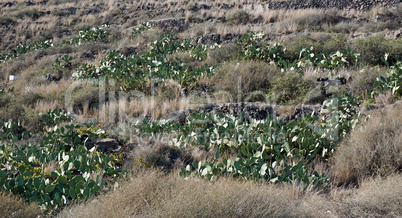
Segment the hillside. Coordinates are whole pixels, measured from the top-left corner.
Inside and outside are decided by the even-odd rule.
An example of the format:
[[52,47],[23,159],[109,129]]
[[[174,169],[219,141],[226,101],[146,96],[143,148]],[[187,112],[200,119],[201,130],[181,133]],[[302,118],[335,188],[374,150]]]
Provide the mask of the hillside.
[[5,216],[116,217],[139,216],[245,217],[311,216],[315,217],[402,216],[402,175],[402,115],[402,61],[402,4],[395,0],[348,1],[344,0],[230,1],[211,0],[207,1],[92,1],[58,0],[28,1],[17,0],[0,3],[0,209]]

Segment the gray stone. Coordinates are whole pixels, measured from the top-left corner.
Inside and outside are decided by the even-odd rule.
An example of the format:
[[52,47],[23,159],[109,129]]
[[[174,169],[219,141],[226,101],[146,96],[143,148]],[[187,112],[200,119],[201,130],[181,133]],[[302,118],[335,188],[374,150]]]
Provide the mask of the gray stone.
[[118,141],[114,139],[110,138],[100,138],[102,139],[97,139],[93,141],[89,142],[88,142],[85,144],[87,148],[88,149],[92,149],[94,146],[96,149],[96,151],[103,152],[107,153],[112,152],[118,151],[120,148]]

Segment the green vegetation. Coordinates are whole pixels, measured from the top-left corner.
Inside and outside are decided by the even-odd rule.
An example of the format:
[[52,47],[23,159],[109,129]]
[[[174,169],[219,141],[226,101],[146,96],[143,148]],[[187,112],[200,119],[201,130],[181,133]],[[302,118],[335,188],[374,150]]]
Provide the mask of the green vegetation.
[[28,44],[21,42],[20,43],[13,51],[8,54],[6,53],[2,53],[4,54],[0,55],[0,61],[3,62],[4,62],[10,59],[15,58],[23,54],[36,50],[42,49],[46,49],[53,46],[52,40],[48,40],[44,39],[42,40],[34,43]]
[[71,44],[76,45],[80,45],[83,43],[89,42],[91,41],[95,41],[100,40],[98,41],[106,40],[109,36],[108,29],[107,31],[108,26],[107,25],[103,25],[100,27],[95,27],[91,29],[87,29],[86,27],[82,28],[84,29],[78,33],[78,36],[74,37],[68,41],[63,41],[62,44],[71,45]]
[[121,171],[116,165],[120,160],[114,156],[109,156],[95,151],[94,149],[88,150],[85,144],[90,140],[96,138],[102,137],[107,133],[92,124],[84,126],[71,124],[59,125],[63,122],[70,120],[67,114],[61,110],[53,110],[42,116],[43,137],[39,144],[32,144],[24,141],[33,136],[23,128],[19,122],[8,121],[4,121],[0,133],[2,145],[1,144],[0,162],[2,170],[0,174],[0,185],[3,190],[11,191],[12,193],[21,195],[27,200],[33,202],[37,202],[50,212],[59,209],[65,205],[82,200],[88,199],[92,196],[100,192],[105,184],[105,178],[118,176]]
[[150,81],[165,82],[171,79],[178,82],[181,86],[194,86],[196,82],[202,78],[211,74],[213,67],[209,66],[198,68],[190,68],[184,65],[182,61],[177,58],[174,62],[167,60],[166,55],[175,53],[181,51],[191,50],[191,57],[198,61],[206,58],[206,47],[201,45],[196,46],[192,46],[189,41],[181,42],[172,40],[172,36],[168,31],[158,40],[150,44],[150,51],[141,55],[135,55],[128,57],[121,55],[119,51],[112,51],[100,61],[98,67],[94,65],[83,64],[72,76],[75,79],[81,79],[90,78],[95,79],[104,77],[107,79],[114,79],[121,90],[129,91],[132,90],[146,90],[146,86]]
[[[398,61],[395,66],[390,67],[389,72],[387,72],[386,77],[381,76],[380,78],[377,78],[377,80],[374,84],[374,89],[371,94],[373,96],[380,93],[384,94],[386,92],[390,90],[392,94],[393,95],[400,96],[402,95],[402,91],[401,87],[402,83],[402,62]],[[388,55],[387,53],[383,59],[383,60],[388,66],[389,64],[387,60]]]
[[41,41],[28,44],[21,42],[12,52],[8,53],[4,53],[0,55],[0,62],[4,62],[13,58],[15,58],[27,53],[37,50],[42,50],[46,49],[50,47],[65,45],[81,45],[82,43],[99,40],[106,40],[109,35],[107,31],[107,25],[104,25],[100,27],[93,28],[89,30],[85,27],[79,32],[78,36],[74,37],[68,41],[63,41],[61,45],[54,45],[52,40],[43,39]]
[[[319,9],[289,10],[265,10],[265,2],[241,1],[232,3],[217,1],[199,3],[195,1],[84,1],[55,0],[42,3],[5,3],[0,13],[0,37],[2,52],[0,59],[0,209],[5,216],[121,217],[142,216],[202,217],[323,216],[401,216],[401,142],[402,50],[400,32],[396,30],[402,20],[401,5],[374,8],[361,14],[353,10]],[[41,4],[46,4],[47,12]]]
[[134,39],[143,32],[150,29],[151,27],[149,23],[144,24],[146,25],[142,24],[141,24],[137,27],[133,28],[131,35],[131,39]]
[[360,39],[357,39],[351,42],[351,47],[357,50],[361,55],[361,57],[364,62],[374,66],[381,64],[385,64],[384,63],[381,58],[387,53],[389,65],[393,65],[398,61],[398,57],[402,57],[401,49],[402,49],[401,43],[401,39],[391,40],[386,40],[382,34],[377,36],[368,37]]
[[[198,146],[203,149],[209,150],[213,148],[217,149],[215,156],[210,162],[200,163],[195,162],[180,173],[185,176],[195,173],[212,180],[217,176],[226,175],[243,178],[247,180],[263,178],[272,182],[283,182],[290,181],[299,182],[306,186],[311,183],[327,183],[325,175],[319,176],[317,172],[309,172],[307,164],[318,159],[327,159],[334,151],[339,141],[358,123],[359,119],[356,109],[359,105],[358,99],[347,94],[345,98],[337,98],[324,104],[323,108],[329,111],[330,117],[322,119],[319,125],[314,124],[319,120],[319,116],[315,115],[288,122],[272,118],[262,121],[247,119],[243,115],[239,118],[213,114],[191,114],[184,126],[174,121],[168,121],[160,120],[152,122],[145,120],[138,125],[130,128],[136,128],[138,133],[150,135],[165,134],[172,135],[170,139],[175,146]],[[233,164],[226,158],[220,159],[220,155],[237,155],[237,159]]]
[[276,43],[272,45],[261,45],[261,41],[264,36],[263,32],[258,33],[250,32],[242,37],[242,43],[237,43],[241,51],[240,55],[246,60],[263,60],[275,65],[286,68],[294,68],[317,67],[325,69],[338,69],[342,67],[349,67],[359,63],[359,55],[352,51],[349,47],[345,50],[341,52],[339,51],[330,53],[327,58],[325,51],[317,54],[313,52],[314,47],[306,48],[301,47],[298,60],[287,58],[289,57],[286,53],[286,48]]

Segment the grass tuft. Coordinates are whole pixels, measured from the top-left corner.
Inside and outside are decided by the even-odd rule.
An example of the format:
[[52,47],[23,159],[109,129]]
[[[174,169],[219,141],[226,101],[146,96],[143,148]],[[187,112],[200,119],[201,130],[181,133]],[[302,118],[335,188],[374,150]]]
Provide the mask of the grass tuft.
[[0,193],[0,206],[1,216],[4,217],[24,217],[28,218],[33,217],[31,218],[37,217],[42,215],[41,211],[37,205],[33,203],[28,204],[22,199],[21,198],[10,193],[6,193],[2,191]]
[[371,117],[368,122],[360,126],[353,131],[348,139],[343,141],[335,153],[332,159],[332,168],[336,183],[341,184],[356,184],[365,179],[376,175],[383,176],[387,176],[402,170],[402,117],[401,113],[402,107],[401,101],[383,111],[370,114]]
[[250,20],[250,16],[248,12],[244,10],[236,10],[227,13],[225,18],[228,23],[231,24],[235,25],[244,24],[248,23]]

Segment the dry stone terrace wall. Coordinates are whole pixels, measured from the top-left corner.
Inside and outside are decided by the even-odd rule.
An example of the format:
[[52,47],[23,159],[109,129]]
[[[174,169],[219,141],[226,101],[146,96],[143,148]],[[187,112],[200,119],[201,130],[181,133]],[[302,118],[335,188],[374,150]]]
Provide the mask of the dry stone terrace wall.
[[[216,0],[212,0],[208,2],[203,2],[196,5],[193,10],[207,10],[216,8],[220,10],[229,10],[239,8],[247,9],[251,10],[260,9],[297,9],[320,8],[327,9],[331,8],[344,9],[367,10],[373,7],[378,6],[389,6],[401,3],[401,0],[290,0],[282,1],[272,0],[264,1],[261,3],[241,4],[239,5],[227,3],[222,3],[214,4]],[[182,9],[184,13],[184,8],[179,8],[179,12]],[[213,4],[210,6],[206,4]]]
[[199,44],[212,44],[216,43],[219,44],[223,44],[233,42],[236,40],[241,40],[241,38],[243,35],[244,34],[230,33],[225,34],[211,33],[213,34],[208,34],[200,36],[193,38],[193,40]]
[[331,8],[346,9],[367,10],[375,6],[389,6],[400,3],[402,0],[291,0],[287,1],[268,1],[265,6],[270,9],[296,9],[319,8],[325,8],[323,9]]
[[[170,120],[174,120],[182,124],[186,122],[187,117],[191,114],[196,112],[209,114],[210,113],[217,113],[227,115],[232,115],[236,117],[240,117],[244,113],[245,118],[248,119],[264,120],[268,118],[269,115],[287,121],[296,119],[305,115],[310,115],[314,112],[315,116],[321,113],[321,105],[319,104],[311,105],[295,106],[286,106],[274,105],[263,103],[253,102],[255,103],[245,102],[240,103],[225,103],[211,104],[200,107],[196,109],[192,109],[177,111],[171,111],[166,115],[166,119]],[[148,115],[147,117],[149,118],[152,116]]]

